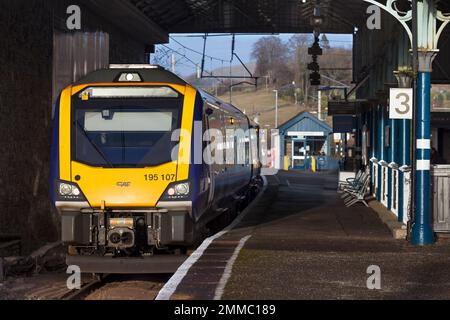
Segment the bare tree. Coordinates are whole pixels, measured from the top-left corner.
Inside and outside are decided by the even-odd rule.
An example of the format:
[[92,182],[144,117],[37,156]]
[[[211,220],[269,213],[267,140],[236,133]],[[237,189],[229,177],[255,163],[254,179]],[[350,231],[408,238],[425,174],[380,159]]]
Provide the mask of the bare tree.
[[310,90],[309,73],[307,69],[307,65],[310,61],[310,57],[308,54],[308,49],[312,44],[314,40],[313,36],[310,34],[298,34],[291,37],[288,42],[289,51],[291,56],[292,66],[296,82],[297,82],[303,96],[304,103],[307,103],[308,99],[308,95]]
[[[352,51],[348,49],[344,48],[331,48],[327,50],[324,50],[324,54],[319,59],[319,61],[321,68],[325,68],[328,70],[322,70],[321,73],[331,78],[343,83],[350,85],[352,78]],[[324,79],[323,82],[328,84],[328,81]]]
[[293,81],[293,74],[290,67],[290,57],[288,47],[279,37],[271,36],[260,38],[253,46],[252,56],[256,61],[256,74],[260,76],[264,76],[268,75],[271,79],[271,83],[280,86]]

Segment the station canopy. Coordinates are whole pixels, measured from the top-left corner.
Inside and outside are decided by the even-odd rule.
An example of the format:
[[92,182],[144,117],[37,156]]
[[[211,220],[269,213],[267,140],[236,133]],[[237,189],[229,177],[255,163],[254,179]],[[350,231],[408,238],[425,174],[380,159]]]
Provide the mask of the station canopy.
[[[113,10],[113,4],[118,2],[125,3],[140,15],[148,18],[154,26],[159,26],[150,32],[155,35],[158,28],[164,39],[152,43],[160,43],[167,42],[167,34],[185,33],[260,34],[299,33],[312,33],[314,29],[313,18],[315,14],[315,9],[320,8],[320,33],[354,34],[356,28],[360,29],[365,27],[369,15],[366,10],[371,4],[362,0],[172,0],[168,1],[156,0],[85,0],[99,4],[104,1],[108,2],[107,6]],[[447,57],[450,52],[450,34],[448,26],[439,43],[440,54],[435,61],[435,68],[433,76],[433,83],[450,83],[450,64]],[[393,2],[386,0],[376,0],[383,5],[391,4],[402,13],[410,10],[412,3],[408,0],[397,0]],[[446,14],[450,12],[450,0],[434,0],[438,10]],[[389,15],[382,10],[383,14]]]
[[315,3],[320,3],[320,13],[323,19],[322,31],[328,33],[353,33],[355,26],[362,25],[367,19],[366,9],[370,4],[361,0],[324,0],[318,1],[304,0],[173,0],[169,1],[153,0],[129,0],[140,10],[152,20],[170,33],[311,33],[313,29],[310,19],[314,14]]

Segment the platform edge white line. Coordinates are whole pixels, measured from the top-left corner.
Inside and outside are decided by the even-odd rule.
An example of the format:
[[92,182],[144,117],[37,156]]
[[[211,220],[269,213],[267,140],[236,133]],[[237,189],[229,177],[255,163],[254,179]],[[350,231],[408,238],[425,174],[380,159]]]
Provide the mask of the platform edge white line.
[[223,296],[226,285],[228,281],[231,276],[233,267],[236,260],[240,252],[244,246],[246,242],[250,239],[252,235],[248,235],[246,236],[240,240],[238,245],[235,249],[232,256],[231,257],[228,261],[224,271],[215,292],[214,300],[221,300],[222,296]]
[[251,204],[228,226],[223,230],[212,236],[204,240],[204,241],[184,262],[177,270],[174,274],[159,292],[155,300],[170,300],[171,297],[176,290],[178,286],[184,278],[191,267],[198,261],[205,251],[213,241],[221,237],[234,228],[248,213],[253,206],[254,203],[257,203],[262,196],[267,187],[267,180],[263,175],[262,178],[264,182],[263,188]]

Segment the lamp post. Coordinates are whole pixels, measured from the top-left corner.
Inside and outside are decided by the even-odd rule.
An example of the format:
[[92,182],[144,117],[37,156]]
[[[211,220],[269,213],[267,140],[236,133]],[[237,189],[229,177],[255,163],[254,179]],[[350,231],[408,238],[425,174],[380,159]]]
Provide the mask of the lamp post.
[[321,106],[322,108],[321,103],[321,92],[323,91],[319,90],[318,91],[318,119],[321,120],[322,120],[322,116],[321,115],[322,113]]
[[275,91],[275,128],[278,128],[278,90],[273,90],[274,93]]

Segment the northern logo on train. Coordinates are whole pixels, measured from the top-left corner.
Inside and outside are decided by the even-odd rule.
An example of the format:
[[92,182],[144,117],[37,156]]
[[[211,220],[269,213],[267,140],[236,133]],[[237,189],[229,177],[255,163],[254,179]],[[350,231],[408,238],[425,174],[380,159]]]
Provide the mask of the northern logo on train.
[[119,187],[120,187],[124,188],[129,187],[131,186],[131,182],[118,182],[115,184]]

